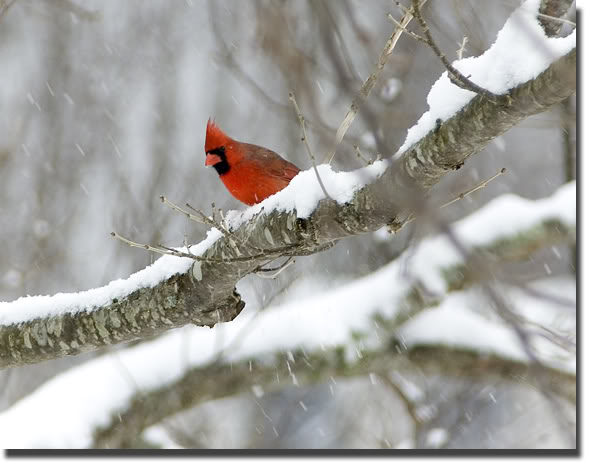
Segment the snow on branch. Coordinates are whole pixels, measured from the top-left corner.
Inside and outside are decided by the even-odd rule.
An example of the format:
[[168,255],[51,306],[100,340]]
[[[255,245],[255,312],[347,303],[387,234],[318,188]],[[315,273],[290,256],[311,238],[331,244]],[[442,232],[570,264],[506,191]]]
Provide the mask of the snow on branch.
[[[526,364],[494,355],[480,355],[467,350],[434,344],[422,344],[411,347],[406,353],[400,353],[401,342],[392,341],[389,346],[377,352],[369,350],[362,353],[362,358],[350,364],[342,359],[339,350],[308,352],[282,353],[276,355],[276,364],[242,362],[232,365],[222,365],[191,369],[175,384],[135,397],[127,409],[111,419],[110,424],[95,431],[91,448],[133,448],[143,431],[161,422],[168,417],[213,399],[231,397],[243,392],[250,392],[255,396],[278,391],[292,385],[295,375],[297,385],[305,386],[317,384],[334,379],[365,376],[372,381],[381,376],[387,376],[393,370],[402,375],[406,372],[417,372],[425,376],[445,376],[469,375],[471,379],[490,378],[499,381],[520,382],[529,376],[530,370]],[[549,369],[547,373],[551,390],[565,399],[575,402],[575,376],[556,369]]]
[[[133,434],[183,409],[201,402],[247,391],[254,385],[274,388],[320,381],[328,375],[341,376],[358,375],[411,365],[454,374],[464,364],[473,365],[473,352],[495,355],[487,359],[491,366],[478,366],[488,372],[498,369],[503,379],[522,375],[526,372],[526,357],[509,326],[466,310],[465,301],[452,295],[439,304],[446,292],[467,287],[474,280],[464,273],[462,285],[458,283],[456,272],[462,269],[461,257],[453,252],[445,235],[424,239],[413,253],[408,252],[378,271],[324,294],[259,313],[247,310],[231,323],[219,324],[213,328],[195,327],[164,335],[156,340],[97,358],[60,374],[0,414],[0,439],[12,447],[77,447],[125,445],[126,432]],[[575,240],[576,186],[573,182],[563,186],[550,198],[533,201],[510,195],[501,196],[470,216],[451,227],[468,249],[487,253],[495,262],[528,256],[538,248]],[[555,360],[550,352],[542,357],[544,363],[558,369],[548,372],[557,391],[575,392],[575,360]],[[405,346],[416,350],[417,354],[399,352],[403,345],[395,346],[398,330]],[[420,283],[433,288],[429,297],[420,295]],[[442,352],[455,353],[455,358],[441,361]],[[69,395],[67,405],[56,405],[65,395]],[[434,347],[431,352],[422,348],[424,344]],[[426,360],[420,349],[433,359]],[[210,391],[208,382],[216,382]],[[63,423],[55,426],[56,417]],[[456,350],[445,351],[447,345]]]
[[[152,336],[190,323],[209,326],[234,319],[245,305],[235,288],[237,282],[269,261],[284,256],[308,255],[329,248],[340,239],[376,230],[388,224],[395,232],[415,209],[414,202],[451,170],[460,168],[469,157],[479,152],[492,140],[528,117],[544,111],[576,91],[576,64],[575,31],[566,38],[547,38],[536,19],[539,0],[528,0],[509,19],[492,47],[480,57],[464,59],[453,65],[463,73],[473,72],[471,78],[500,95],[493,102],[454,86],[445,75],[435,84],[428,98],[430,109],[410,131],[395,160],[381,161],[356,171],[335,173],[328,165],[318,165],[317,170],[332,200],[326,200],[311,169],[297,175],[286,189],[244,212],[230,214],[228,221],[232,236],[225,236],[217,229],[211,230],[205,240],[189,249],[192,255],[212,259],[205,261],[165,256],[149,267],[125,280],[117,280],[102,288],[74,294],[28,297],[9,303],[0,303],[0,367],[18,366],[93,350],[109,345]],[[527,41],[517,34],[519,24],[525,26],[535,39]],[[492,83],[478,81],[480,75],[493,77]],[[223,262],[223,258],[235,260],[236,254],[244,260]],[[245,241],[236,247],[235,238]]]

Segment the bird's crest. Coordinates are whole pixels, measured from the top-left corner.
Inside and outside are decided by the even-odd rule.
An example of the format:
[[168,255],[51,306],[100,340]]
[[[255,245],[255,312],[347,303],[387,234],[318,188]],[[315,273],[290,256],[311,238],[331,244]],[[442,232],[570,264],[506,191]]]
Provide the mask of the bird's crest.
[[206,132],[205,149],[205,153],[220,147],[228,144],[232,140],[218,127],[213,119],[209,118],[207,125]]

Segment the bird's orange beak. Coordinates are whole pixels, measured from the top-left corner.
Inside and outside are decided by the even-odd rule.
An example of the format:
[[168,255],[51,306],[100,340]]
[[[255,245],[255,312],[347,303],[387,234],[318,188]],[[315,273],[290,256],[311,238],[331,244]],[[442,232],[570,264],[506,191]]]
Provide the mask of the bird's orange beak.
[[206,156],[205,166],[214,166],[214,165],[222,162],[221,158],[219,156],[215,154],[207,153]]

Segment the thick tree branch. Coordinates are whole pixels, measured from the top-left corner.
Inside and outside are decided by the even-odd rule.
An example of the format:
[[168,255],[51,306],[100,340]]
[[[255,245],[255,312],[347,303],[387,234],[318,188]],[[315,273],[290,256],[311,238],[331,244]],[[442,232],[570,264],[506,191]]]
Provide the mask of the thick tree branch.
[[[292,382],[287,374],[277,382],[276,374],[288,370],[260,363],[255,365],[252,373],[247,365],[233,364],[229,372],[226,365],[217,360],[217,364],[192,368],[180,381],[163,387],[148,394],[139,393],[120,417],[113,417],[111,424],[97,432],[96,445],[102,447],[129,447],[142,430],[176,413],[208,400],[235,395],[248,390],[255,385],[279,389]],[[493,260],[494,265],[530,258],[536,251],[557,244],[575,242],[575,226],[565,225],[549,217],[536,225],[512,235],[495,239],[489,244],[473,248],[473,252]],[[390,357],[383,359],[378,352],[363,355],[363,361],[347,368],[343,362],[335,357],[339,351],[318,352],[302,361],[296,358],[295,372],[299,383],[316,383],[328,378],[324,371],[330,370],[329,376],[342,376],[361,375],[365,372],[382,373],[393,369],[398,370],[396,359],[400,357],[398,351],[390,367],[382,367],[391,357],[389,347],[384,353]],[[440,301],[440,297],[426,294],[418,277],[409,283],[404,299],[399,301],[392,320],[379,319],[381,330],[392,338],[401,326],[428,308],[436,306]],[[464,262],[447,267],[438,273],[445,278],[447,292],[465,289],[481,281],[498,280],[498,269],[492,266],[486,271],[472,271]],[[568,375],[566,387],[559,389],[559,379],[553,381],[552,386],[553,391],[562,392],[568,387],[566,397],[575,402],[575,391],[571,386],[575,379]],[[443,359],[440,363],[443,373],[454,372],[453,366]],[[207,390],[208,382],[216,381],[216,388],[222,388],[222,394]],[[559,371],[543,368],[551,376],[562,375]],[[444,353],[462,355],[462,351],[452,351],[444,348]],[[481,356],[473,354],[469,359],[477,360],[479,368]],[[219,385],[219,379],[228,380],[227,384]],[[526,365],[506,363],[524,369]],[[509,380],[523,373],[518,371]],[[313,365],[300,366],[304,361]],[[285,362],[285,358],[279,358],[276,362]],[[215,379],[211,380],[210,372],[216,375]],[[481,368],[483,374],[487,364]],[[412,352],[407,359],[412,360]]]
[[[470,253],[490,259],[490,266],[485,270],[475,270],[467,264],[462,262],[446,267],[439,273],[445,278],[445,291],[450,292],[464,289],[474,284],[487,281],[501,281],[502,278],[497,269],[498,264],[518,261],[527,259],[537,251],[552,245],[567,244],[571,245],[575,243],[575,226],[567,226],[556,220],[547,219],[541,223],[513,236],[496,239],[491,244],[471,249]],[[413,318],[428,307],[432,307],[439,303],[440,297],[429,295],[419,278],[414,278],[404,299],[400,301],[399,312],[395,314],[390,326],[397,328]]]
[[[406,321],[421,318],[421,313],[435,313],[439,305],[444,307],[446,293],[468,288],[480,282],[503,283],[504,263],[522,259],[528,260],[536,251],[560,243],[575,242],[575,209],[562,210],[558,207],[570,206],[575,198],[575,184],[570,184],[546,199],[533,202],[515,199],[508,195],[490,203],[471,216],[453,225],[453,229],[469,251],[469,257],[475,254],[486,259],[486,268],[469,269],[470,262],[453,255],[443,260],[432,253],[444,247],[445,235],[427,239],[376,274],[374,281],[378,284],[398,277],[395,287],[379,300],[384,309],[372,303],[355,308],[354,316],[361,319],[349,328],[350,337],[361,340],[362,355],[344,361],[360,375],[365,367],[356,367],[358,358],[365,359],[381,352],[389,355],[392,341],[400,333],[408,339]],[[272,326],[283,311],[278,310],[260,315],[231,336],[225,335],[232,327],[209,332],[204,330],[186,330],[181,339],[190,336],[191,348],[184,348],[181,369],[168,373],[172,360],[178,365],[178,348],[171,336],[140,345],[143,349],[134,348],[121,351],[119,358],[133,386],[120,393],[121,397],[105,399],[96,394],[95,383],[80,382],[82,390],[72,397],[69,408],[57,410],[64,422],[61,440],[70,440],[79,417],[79,409],[89,397],[95,401],[95,408],[85,421],[89,433],[99,427],[104,431],[122,433],[131,440],[132,436],[126,430],[135,431],[139,424],[153,424],[202,400],[177,401],[174,386],[183,384],[186,372],[202,376],[202,381],[193,387],[193,393],[201,394],[210,384],[207,378],[212,370],[239,368],[244,362],[252,361],[253,374],[237,372],[235,377],[219,375],[216,383],[235,378],[230,387],[223,385],[222,394],[212,393],[201,398],[210,399],[237,394],[261,383],[256,380],[258,368],[277,369],[281,366],[290,366],[294,359],[282,360],[283,344],[271,341],[266,348],[249,351],[247,343],[257,343]],[[326,350],[321,334],[316,340],[306,341],[307,331],[318,324],[317,313],[323,311],[324,301],[321,297],[302,306],[307,311],[297,316],[301,324],[300,337],[306,344],[302,353],[306,365],[281,382],[283,387],[294,382],[316,382],[316,362],[336,363],[335,375],[349,375],[342,359],[350,349],[348,335],[344,335]],[[76,379],[89,375],[100,375],[101,384],[110,388],[120,379],[121,370],[109,373],[112,358],[92,361],[56,377],[52,384],[39,389],[10,414],[0,418],[0,427],[8,427],[32,412],[39,401],[51,401],[68,390]],[[151,364],[151,374],[160,376],[157,382],[140,377],[132,363],[136,357],[153,355],[156,349],[159,358]],[[44,422],[33,429],[23,428],[22,434],[14,433],[14,444],[32,445],[47,429]],[[499,215],[507,205],[516,213],[527,213],[527,220],[515,226],[513,222],[496,231]],[[529,287],[529,293],[541,300],[553,300],[561,309],[575,306],[564,298],[541,296]],[[553,334],[542,339],[539,345],[544,346],[545,339],[560,346],[553,338],[567,338],[566,346],[571,343],[567,335]],[[115,415],[109,425],[123,424],[123,428],[104,428],[104,414]],[[162,402],[141,403],[146,394],[163,398]],[[342,288],[362,296],[364,292],[353,283]],[[542,330],[544,322],[523,324],[527,329]],[[136,399],[149,414],[134,414]],[[477,232],[496,232],[483,243]],[[549,354],[545,354],[544,364],[556,363]],[[364,341],[377,331],[379,340]],[[507,351],[503,344],[487,350]],[[211,342],[220,345],[215,353],[211,353]],[[409,343],[421,344],[419,333]],[[513,278],[508,278],[506,284],[514,285]],[[287,329],[277,329],[279,336]],[[443,364],[445,372],[452,367]],[[273,384],[271,390],[282,386]],[[294,361],[301,364],[299,355]],[[268,360],[277,355],[279,360]],[[489,326],[484,320],[481,327]],[[293,336],[297,343],[297,331]],[[400,353],[404,346],[395,350]]]
[[[249,241],[240,247],[242,256],[250,255],[256,259],[224,264],[195,261],[189,271],[174,276],[152,288],[143,288],[104,307],[46,318],[40,318],[24,323],[0,327],[0,367],[17,366],[93,350],[103,346],[151,336],[190,323],[210,326],[217,322],[232,320],[245,306],[234,288],[237,282],[269,260],[280,257],[284,248],[293,256],[307,255],[332,247],[337,240],[378,229],[385,225],[401,225],[414,208],[410,201],[433,186],[449,171],[461,167],[468,158],[482,150],[488,142],[510,129],[527,117],[545,111],[576,91],[576,49],[551,64],[538,76],[493,101],[477,96],[459,112],[411,147],[389,166],[382,176],[357,192],[350,202],[342,205],[330,200],[322,200],[308,219],[297,218],[294,212],[262,213],[234,231],[234,235]],[[235,248],[224,236],[203,253],[205,257],[224,258],[235,257]],[[263,259],[258,256],[261,250],[273,252]]]
[[[400,355],[400,344],[392,341],[386,349],[375,352],[363,352],[363,357],[351,365],[347,363],[339,349],[325,352],[277,356],[277,362],[284,363],[288,361],[289,365],[270,365],[251,361],[230,365],[215,365],[210,367],[193,369],[174,385],[138,396],[126,411],[113,417],[111,424],[97,431],[94,438],[94,448],[131,448],[143,430],[161,421],[167,417],[205,402],[234,395],[251,390],[253,386],[258,386],[268,392],[277,391],[293,383],[293,375],[297,375],[297,382],[301,385],[317,384],[335,377],[342,378],[371,374],[384,375],[394,370],[399,373],[418,372],[427,375],[467,378],[475,381],[482,378],[518,382],[526,381],[531,371],[527,365],[497,356],[483,356],[473,352],[453,349],[442,346],[420,346]],[[576,377],[554,369],[546,369],[550,388],[557,394],[575,404],[576,400]]]
[[[94,350],[104,346],[157,335],[171,328],[176,328],[192,323],[205,326],[212,326],[216,323],[232,320],[245,306],[236,290],[220,300],[192,281],[189,274],[174,276],[152,288],[140,288],[122,300],[117,301],[88,313],[66,314],[0,327],[0,368],[18,366]],[[197,297],[209,304],[196,306]]]

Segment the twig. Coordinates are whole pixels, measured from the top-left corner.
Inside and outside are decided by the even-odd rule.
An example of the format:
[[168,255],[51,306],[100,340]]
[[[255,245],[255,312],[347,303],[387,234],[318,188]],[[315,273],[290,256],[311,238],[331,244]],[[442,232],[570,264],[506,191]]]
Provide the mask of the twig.
[[[228,237],[230,237],[234,234],[220,222],[217,221],[216,216],[216,208],[214,204],[212,204],[212,216],[205,215],[203,211],[199,209],[194,208],[191,204],[187,203],[185,205],[191,210],[196,213],[202,218],[201,222],[204,224],[209,225],[216,228],[226,235]],[[223,222],[225,222],[224,216],[220,216]],[[221,210],[218,211],[221,213]]]
[[320,186],[325,195],[327,199],[332,199],[328,193],[322,181],[317,168],[315,158],[311,150],[307,136],[305,126],[305,121],[295,98],[294,94],[290,91],[289,96],[290,101],[292,102],[296,112],[302,131],[302,139],[304,142],[309,155],[311,159],[314,171],[317,178]]
[[358,145],[354,145],[354,148],[356,152],[358,158],[365,162],[368,165],[372,164],[374,162],[370,159],[366,159],[359,147]]
[[468,90],[485,97],[490,101],[495,102],[498,95],[487,90],[474,83],[466,77],[448,62],[447,58],[435,43],[430,33],[429,28],[419,9],[420,0],[412,0],[413,6],[413,11],[414,15],[420,24],[424,35],[429,46],[441,61],[447,70],[451,79],[455,85]]
[[411,37],[419,42],[422,42],[428,45],[428,43],[426,39],[411,31],[406,28],[400,23],[389,13],[387,15],[388,19],[394,23],[398,28],[402,29],[403,32],[407,34]]
[[[229,68],[232,74],[236,74],[241,77],[244,83],[250,87],[254,95],[257,95],[266,101],[268,105],[283,113],[291,112],[291,106],[277,101],[266,93],[262,87],[257,83],[255,79],[250,76],[246,73],[232,56],[228,53],[228,57],[222,57],[221,64]],[[306,121],[310,127],[318,129],[327,134],[333,134],[335,130],[318,117],[318,120],[310,120],[309,117]],[[356,140],[356,139],[352,137],[346,138],[352,142]]]
[[460,193],[458,196],[442,205],[438,208],[444,208],[448,206],[481,189],[486,187],[489,183],[501,175],[507,172],[507,168],[501,168],[496,174],[489,178],[481,182],[477,185],[465,192]]
[[[484,188],[491,182],[498,177],[507,172],[506,168],[502,168],[494,175],[477,184],[477,185],[466,191],[461,193],[454,198],[439,206],[439,210],[445,208],[452,204],[481,189]],[[395,229],[390,231],[396,233],[402,229],[409,223],[417,219],[417,218],[412,212],[401,226]]]
[[184,210],[168,200],[165,196],[161,195],[160,198],[161,202],[173,209],[173,210],[183,214],[193,221],[199,222],[200,223],[210,225],[214,225],[211,223],[206,221],[206,216],[202,215],[202,218],[198,218],[190,213]]
[[193,244],[189,245],[187,240],[187,236],[185,233],[183,240],[183,245],[189,252],[189,250],[192,245]]
[[463,59],[463,52],[464,54],[465,47],[468,41],[468,37],[466,36],[464,36],[462,41],[460,45],[460,47],[457,51],[457,55],[459,60]]
[[[365,99],[369,96],[377,81],[378,76],[383,69],[405,29],[413,17],[412,11],[408,11],[403,17],[400,22],[400,27],[396,28],[382,50],[380,57],[375,69],[364,82],[360,89],[360,93],[353,101],[350,108],[338,129],[332,149],[326,155],[323,160],[331,164],[336,152],[338,146],[342,141],[347,131],[351,125],[360,107]],[[421,5],[427,1],[421,0]]]
[[[522,291],[527,295],[534,298],[543,300],[559,306],[572,309],[572,313],[575,313],[576,305],[576,301],[567,299],[559,296],[536,289],[525,284],[519,284],[517,279],[518,289]],[[514,278],[511,279],[511,284],[514,285]]]
[[214,263],[230,263],[251,261],[268,258],[275,255],[293,255],[300,246],[296,244],[274,249],[264,250],[262,253],[245,256],[232,257],[223,259],[212,257],[204,257],[195,255],[189,252],[184,252],[177,249],[168,247],[161,245],[154,247],[148,244],[141,244],[130,240],[122,236],[115,232],[110,232],[112,236],[132,247],[139,248],[164,255],[170,255],[187,258],[203,262]]
[[195,260],[206,261],[211,261],[211,259],[207,259],[203,257],[199,257],[194,255],[189,252],[182,252],[177,250],[166,248],[158,248],[151,246],[147,244],[143,244],[137,243],[126,238],[122,236],[115,232],[111,232],[111,236],[112,236],[132,247],[140,248],[163,255],[172,255],[180,257],[190,258]]
[[[279,266],[275,268],[258,268],[255,272],[258,276],[267,279],[274,279],[279,275],[287,268],[291,265],[295,263],[295,260],[291,255],[284,263]],[[263,273],[271,273],[273,274],[266,275]]]
[[185,215],[190,219],[197,222],[214,227],[224,234],[228,238],[228,242],[239,257],[241,253],[234,240],[235,236],[230,231],[224,227],[222,223],[218,223],[214,218],[206,215],[200,210],[193,208],[190,204],[186,203],[187,207],[188,207],[200,216],[198,217],[195,216],[171,202],[166,197],[161,194],[160,200],[175,211]]
[[554,21],[559,22],[570,25],[575,27],[577,26],[576,22],[574,22],[564,18],[560,18],[553,16],[541,13],[537,13],[538,17]]
[[[241,242],[224,224],[225,220],[221,211],[222,210],[217,210],[219,213],[222,221],[218,222],[215,215],[216,209],[214,202],[212,205],[213,212],[212,216],[207,216],[200,210],[195,208],[188,203],[185,203],[187,207],[196,213],[200,217],[197,217],[171,202],[163,195],[159,197],[162,202],[174,210],[186,216],[192,220],[206,225],[214,227],[224,234],[228,239],[229,244],[234,250],[238,258],[241,254],[236,241]],[[251,247],[261,252],[264,250],[251,244],[250,245]]]
[[557,346],[571,353],[575,353],[576,349],[576,342],[566,336],[560,334],[554,331],[543,325],[540,325],[529,321],[524,324],[531,326],[535,326],[539,328],[538,330],[533,330],[529,332],[543,338]]

